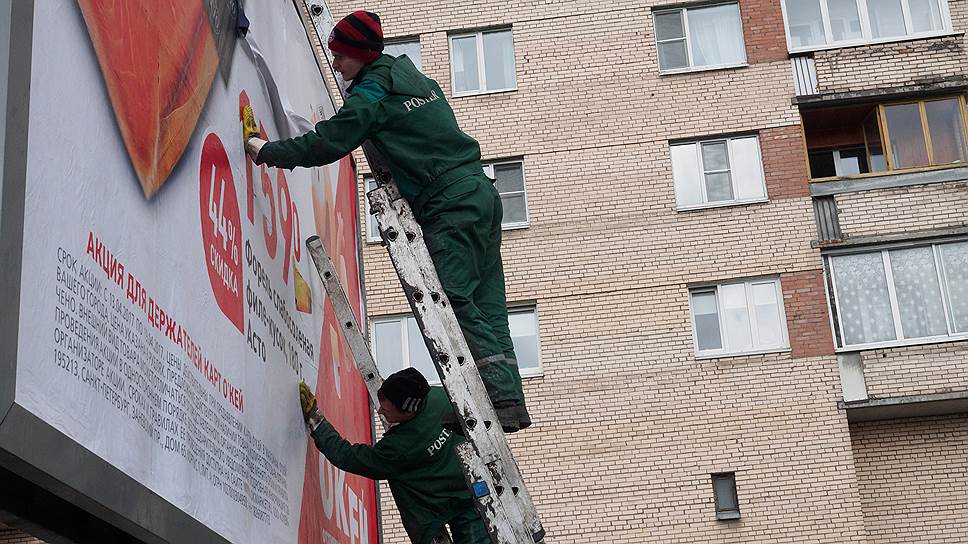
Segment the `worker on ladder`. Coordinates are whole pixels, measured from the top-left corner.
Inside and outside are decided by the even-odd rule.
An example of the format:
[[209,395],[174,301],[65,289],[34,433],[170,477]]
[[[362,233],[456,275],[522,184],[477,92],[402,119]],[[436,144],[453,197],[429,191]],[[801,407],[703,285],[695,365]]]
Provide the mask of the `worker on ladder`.
[[419,371],[409,368],[390,375],[378,391],[379,412],[391,426],[375,445],[350,444],[318,412],[316,399],[306,383],[300,383],[300,397],[303,414],[317,448],[335,466],[347,472],[373,479],[387,480],[408,535],[414,544],[430,544],[446,523],[449,527],[454,544],[487,544],[491,542],[484,523],[476,511],[454,448],[464,440],[462,436],[443,428],[441,422],[442,415],[453,410],[446,395],[440,387],[431,388]]
[[280,168],[315,167],[335,162],[369,139],[386,157],[399,191],[409,203],[422,230],[426,244],[504,431],[511,433],[531,425],[508,324],[503,267],[500,252],[503,209],[498,191],[483,173],[479,142],[461,131],[438,83],[420,73],[407,56],[393,57],[383,53],[383,33],[378,15],[359,10],[338,21],[327,41],[334,58],[333,68],[351,83],[344,104],[334,116],[315,125],[315,130],[294,138],[270,142],[263,140],[250,107],[243,109],[243,136],[247,153],[258,163]]

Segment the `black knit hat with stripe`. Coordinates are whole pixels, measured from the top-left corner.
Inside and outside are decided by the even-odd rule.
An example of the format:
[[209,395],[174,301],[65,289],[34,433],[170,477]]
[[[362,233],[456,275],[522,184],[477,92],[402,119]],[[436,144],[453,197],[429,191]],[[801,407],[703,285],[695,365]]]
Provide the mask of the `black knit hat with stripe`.
[[383,35],[380,19],[377,14],[365,11],[355,11],[342,19],[336,24],[328,39],[328,46],[333,52],[368,63],[379,57],[384,48]]
[[430,389],[428,382],[419,371],[413,368],[407,368],[393,374],[386,378],[378,392],[401,410],[407,412],[415,412],[419,410]]

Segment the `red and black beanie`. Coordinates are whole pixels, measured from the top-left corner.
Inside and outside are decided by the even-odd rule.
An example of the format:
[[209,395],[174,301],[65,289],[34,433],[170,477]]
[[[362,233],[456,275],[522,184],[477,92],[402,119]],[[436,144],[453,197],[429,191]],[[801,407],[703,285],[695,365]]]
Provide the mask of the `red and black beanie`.
[[377,14],[361,10],[354,12],[340,20],[335,26],[328,39],[328,46],[333,52],[368,63],[379,57],[384,48],[383,35],[380,19]]

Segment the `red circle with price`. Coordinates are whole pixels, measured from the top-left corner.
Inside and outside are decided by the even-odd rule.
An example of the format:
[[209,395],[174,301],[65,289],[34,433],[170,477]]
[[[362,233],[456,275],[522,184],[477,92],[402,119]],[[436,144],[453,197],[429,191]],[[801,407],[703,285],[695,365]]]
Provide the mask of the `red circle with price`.
[[220,309],[241,333],[245,334],[243,295],[241,227],[239,207],[233,176],[228,157],[223,145],[216,134],[208,133],[203,145],[200,164],[200,204],[202,237],[207,268],[214,295]]

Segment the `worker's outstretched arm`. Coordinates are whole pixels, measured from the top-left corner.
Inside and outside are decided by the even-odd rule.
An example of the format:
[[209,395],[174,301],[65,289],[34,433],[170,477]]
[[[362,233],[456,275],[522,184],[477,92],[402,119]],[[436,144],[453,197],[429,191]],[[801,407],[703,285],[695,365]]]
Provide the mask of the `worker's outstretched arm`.
[[387,95],[382,87],[372,81],[365,81],[357,85],[345,101],[343,106],[332,118],[317,123],[314,131],[293,138],[265,143],[258,151],[255,160],[257,164],[265,164],[269,166],[290,169],[297,167],[315,167],[335,162],[355,149],[380,128],[385,120],[385,113],[379,102]]
[[332,426],[329,422],[323,419],[311,434],[318,450],[335,466],[345,471],[372,479],[391,479],[397,477],[410,468],[410,462],[405,451],[401,451],[392,444],[382,440],[373,446],[358,444],[351,444],[342,437]]
[[299,387],[300,405],[306,422],[312,430],[311,435],[319,451],[324,454],[332,464],[345,471],[373,479],[388,479],[396,477],[410,468],[411,462],[408,457],[406,446],[386,437],[373,446],[349,443],[319,414],[317,401],[312,390],[305,382],[300,382]]

